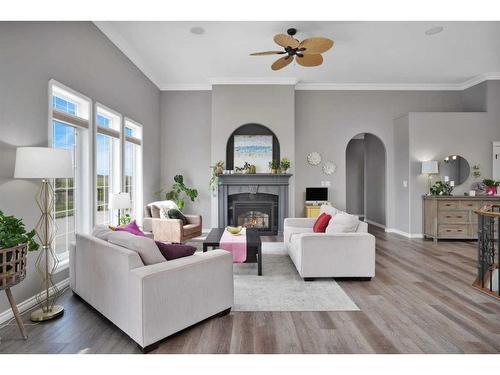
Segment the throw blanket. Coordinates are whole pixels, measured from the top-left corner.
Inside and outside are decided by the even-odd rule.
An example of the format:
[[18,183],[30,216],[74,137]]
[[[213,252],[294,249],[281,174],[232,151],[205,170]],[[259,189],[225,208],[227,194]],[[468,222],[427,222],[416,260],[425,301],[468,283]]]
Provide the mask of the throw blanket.
[[232,253],[234,263],[242,263],[246,261],[247,249],[246,233],[246,229],[244,227],[239,235],[234,235],[230,234],[227,230],[225,230],[220,240],[220,244],[219,245],[220,249],[226,250]]

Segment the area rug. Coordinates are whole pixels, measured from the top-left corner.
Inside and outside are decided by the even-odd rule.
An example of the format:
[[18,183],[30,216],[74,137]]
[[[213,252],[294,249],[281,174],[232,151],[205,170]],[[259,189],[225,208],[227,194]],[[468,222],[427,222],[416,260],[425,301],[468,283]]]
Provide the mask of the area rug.
[[262,243],[263,261],[263,276],[257,276],[257,264],[234,264],[234,286],[235,304],[232,311],[359,311],[358,307],[333,279],[318,279],[307,283],[301,278],[287,253],[282,243]]

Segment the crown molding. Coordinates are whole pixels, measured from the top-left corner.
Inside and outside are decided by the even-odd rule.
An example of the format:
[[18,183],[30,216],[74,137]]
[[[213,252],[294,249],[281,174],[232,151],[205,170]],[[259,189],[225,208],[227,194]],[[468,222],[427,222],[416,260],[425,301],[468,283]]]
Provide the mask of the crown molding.
[[253,78],[243,77],[215,77],[208,80],[211,85],[290,85],[295,86],[300,81],[295,77],[276,77],[272,78],[258,77]]
[[163,91],[208,91],[212,90],[212,85],[210,84],[206,84],[200,83],[202,84],[168,84],[160,85],[160,90]]
[[276,78],[213,78],[209,79],[210,83],[190,84],[165,84],[159,86],[161,91],[206,91],[211,90],[213,85],[291,85],[295,86],[295,90],[302,91],[462,91],[473,86],[489,80],[500,80],[500,72],[490,72],[479,75],[460,83],[441,84],[437,83],[421,84],[410,83],[408,84],[362,83],[307,83],[299,82],[298,79],[290,77]]
[[111,22],[105,21],[93,21],[96,27],[129,59],[130,59],[135,66],[157,87],[161,90],[161,87],[156,83],[160,81],[154,72],[149,66],[130,45],[122,36],[112,25]]

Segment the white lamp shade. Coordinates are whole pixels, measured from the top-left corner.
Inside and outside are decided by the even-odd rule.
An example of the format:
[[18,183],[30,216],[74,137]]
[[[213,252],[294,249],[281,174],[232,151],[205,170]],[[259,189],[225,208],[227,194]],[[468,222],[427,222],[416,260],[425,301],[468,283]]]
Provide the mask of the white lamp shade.
[[430,161],[426,161],[422,162],[422,168],[421,173],[424,174],[437,174],[439,173],[438,168],[438,161],[432,160]]
[[72,162],[72,156],[70,151],[65,149],[60,149],[45,147],[17,147],[16,154],[14,178],[27,179],[38,179],[61,178],[72,178],[74,173]]
[[129,193],[116,193],[114,194],[110,194],[109,207],[109,209],[124,209],[131,208],[131,204],[130,195]]

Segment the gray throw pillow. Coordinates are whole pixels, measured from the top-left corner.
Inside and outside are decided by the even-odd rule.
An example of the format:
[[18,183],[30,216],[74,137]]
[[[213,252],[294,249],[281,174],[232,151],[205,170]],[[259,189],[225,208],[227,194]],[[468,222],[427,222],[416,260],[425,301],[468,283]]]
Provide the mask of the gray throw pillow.
[[138,236],[122,231],[115,231],[108,237],[108,242],[118,245],[133,251],[137,252],[145,265],[150,265],[166,261],[157,246],[154,240],[146,237]]
[[176,209],[172,209],[168,210],[168,215],[170,219],[178,219],[182,220],[184,226],[188,224],[188,220],[187,219],[180,210]]

